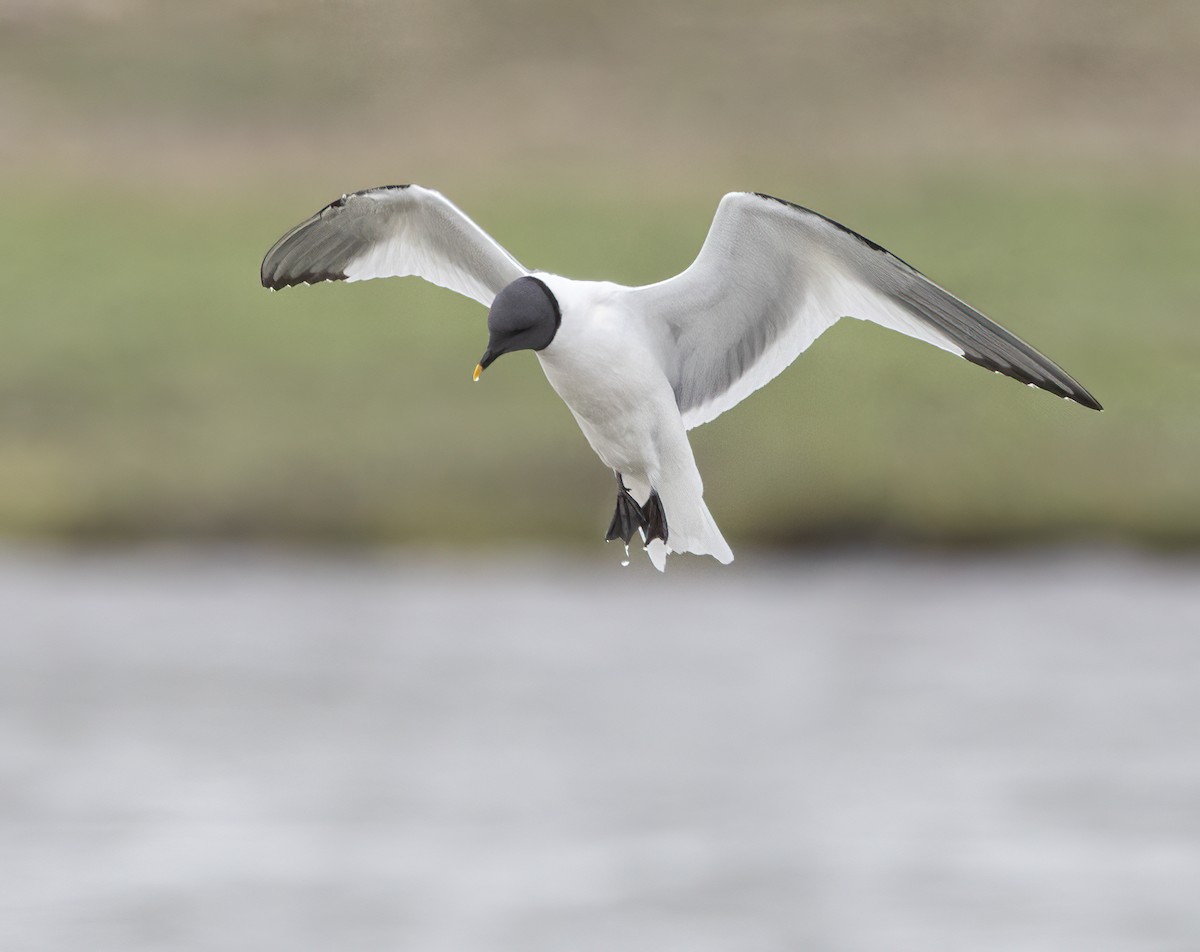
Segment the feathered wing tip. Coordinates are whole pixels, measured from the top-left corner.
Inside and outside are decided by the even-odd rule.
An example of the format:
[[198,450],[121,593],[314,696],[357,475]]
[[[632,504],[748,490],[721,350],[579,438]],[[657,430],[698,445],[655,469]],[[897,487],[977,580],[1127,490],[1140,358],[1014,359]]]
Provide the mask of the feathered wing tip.
[[730,564],[735,557],[701,497],[687,519],[678,519],[672,523],[669,511],[667,516],[670,529],[668,541],[655,540],[646,545],[646,552],[655,568],[664,573],[668,554],[686,552],[698,555],[709,555],[723,564]]

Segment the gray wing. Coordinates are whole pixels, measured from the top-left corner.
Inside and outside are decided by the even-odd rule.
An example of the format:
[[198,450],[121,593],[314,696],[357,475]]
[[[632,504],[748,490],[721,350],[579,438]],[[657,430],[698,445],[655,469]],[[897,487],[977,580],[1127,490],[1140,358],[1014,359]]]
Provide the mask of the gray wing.
[[870,240],[806,208],[757,193],[730,193],[723,198],[696,262],[675,278],[629,291],[633,302],[659,333],[664,364],[688,429],[713,419],[777,376],[825,330],[845,316],[865,319],[928,342],[982,366],[1095,409],[1101,407],[1089,393],[1049,359]]
[[355,281],[381,277],[415,275],[474,299],[488,307],[498,290],[529,271],[440,193],[414,184],[367,189],[343,196],[285,234],[267,253],[262,263],[260,275],[263,286],[271,289],[330,280]]

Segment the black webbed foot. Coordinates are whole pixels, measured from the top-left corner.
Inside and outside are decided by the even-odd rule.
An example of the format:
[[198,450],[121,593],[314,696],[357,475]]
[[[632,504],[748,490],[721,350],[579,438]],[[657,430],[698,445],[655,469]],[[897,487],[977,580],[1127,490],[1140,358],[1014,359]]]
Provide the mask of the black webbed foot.
[[644,529],[644,535],[645,543],[648,544],[656,538],[666,542],[668,538],[668,524],[659,495],[656,491],[652,491],[642,511],[645,520]]
[[646,525],[646,520],[642,509],[623,484],[623,480],[618,476],[619,486],[614,514],[606,535],[606,542],[619,538],[627,545],[637,531]]

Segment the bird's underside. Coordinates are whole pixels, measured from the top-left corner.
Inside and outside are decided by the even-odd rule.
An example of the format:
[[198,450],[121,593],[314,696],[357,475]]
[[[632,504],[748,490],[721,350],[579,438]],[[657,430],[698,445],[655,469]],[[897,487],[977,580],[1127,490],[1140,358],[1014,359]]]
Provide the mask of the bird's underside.
[[[666,395],[659,422],[641,430],[652,443],[628,450],[637,472],[650,472],[649,460],[667,460],[658,484],[638,487],[639,503],[618,470],[617,504],[606,537],[627,542],[640,533],[660,569],[667,551],[689,551],[733,558],[703,502],[701,482],[683,431],[712,420],[770,381],[843,316],[864,319],[929,343],[983,367],[1093,409],[1102,408],[1092,395],[1051,360],[869,239],[802,206],[757,193],[730,193],[723,198],[694,264],[675,277],[642,288],[578,281],[528,270],[440,193],[414,185],[369,189],[343,196],[281,237],[262,260],[261,281],[269,289],[322,281],[417,275],[489,306],[489,346],[475,377],[497,356],[518,349],[537,349],[548,377],[567,404],[626,406],[610,388],[646,388]],[[627,373],[588,376],[586,385],[552,377],[551,366],[588,367],[595,346]],[[519,311],[502,308],[503,301],[532,302],[546,323],[525,328]],[[624,425],[620,418],[600,421],[608,432],[621,433]],[[669,449],[657,444],[677,427],[681,438]]]

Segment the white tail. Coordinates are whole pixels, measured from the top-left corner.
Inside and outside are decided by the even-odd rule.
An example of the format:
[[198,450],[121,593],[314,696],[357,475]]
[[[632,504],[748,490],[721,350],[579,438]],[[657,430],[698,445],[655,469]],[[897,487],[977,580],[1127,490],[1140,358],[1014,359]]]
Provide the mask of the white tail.
[[668,499],[663,500],[668,528],[668,541],[655,540],[647,546],[646,551],[654,566],[660,571],[664,571],[668,553],[688,552],[699,555],[710,555],[725,565],[733,560],[733,553],[718,528],[702,497],[697,497],[687,505],[677,505],[673,507]]

